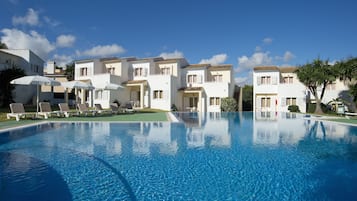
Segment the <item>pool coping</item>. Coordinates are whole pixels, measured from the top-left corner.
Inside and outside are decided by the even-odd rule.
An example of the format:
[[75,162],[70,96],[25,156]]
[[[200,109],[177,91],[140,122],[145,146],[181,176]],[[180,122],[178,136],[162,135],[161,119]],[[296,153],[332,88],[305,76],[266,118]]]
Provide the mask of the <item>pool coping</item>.
[[103,122],[103,123],[107,122],[112,123],[129,123],[148,122],[163,122],[178,123],[180,122],[172,112],[167,112],[166,114],[168,121],[94,121],[96,120],[88,121],[64,121],[66,120],[61,121],[55,120],[57,121],[49,120],[44,120],[40,122],[36,122],[24,125],[15,126],[7,128],[0,128],[0,132],[5,132],[17,129],[20,129],[33,126],[44,124],[53,123],[84,123],[93,122],[98,123]]

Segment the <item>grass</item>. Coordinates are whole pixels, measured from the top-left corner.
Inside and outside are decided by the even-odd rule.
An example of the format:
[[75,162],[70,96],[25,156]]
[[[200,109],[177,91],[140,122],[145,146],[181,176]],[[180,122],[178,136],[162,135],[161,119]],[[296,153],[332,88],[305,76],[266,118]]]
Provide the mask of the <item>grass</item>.
[[[128,121],[132,122],[147,121],[169,121],[166,115],[166,111],[150,109],[146,109],[140,110],[134,113],[126,113],[115,115],[108,115],[86,116],[79,116],[66,118],[58,117],[52,117],[46,120],[42,119],[21,119],[20,121],[16,121],[13,117],[9,121],[6,117],[6,115],[9,111],[5,108],[0,108],[0,129],[4,129],[9,128],[20,126],[47,121],[66,121],[70,122],[77,121],[100,121],[121,122]],[[27,108],[26,106],[25,110],[31,112],[35,112],[37,108]]]
[[357,125],[357,118],[349,118],[351,119],[343,118],[339,118],[337,119],[329,119],[327,120],[336,122],[345,123]]

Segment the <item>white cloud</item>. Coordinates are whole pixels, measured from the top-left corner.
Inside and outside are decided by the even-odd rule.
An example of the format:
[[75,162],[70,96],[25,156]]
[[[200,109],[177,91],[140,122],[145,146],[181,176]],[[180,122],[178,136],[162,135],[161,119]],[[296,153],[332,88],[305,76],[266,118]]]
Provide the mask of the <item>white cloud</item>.
[[49,16],[44,16],[43,18],[46,23],[53,27],[55,27],[61,24],[60,23],[60,22],[56,20],[54,20],[48,17]]
[[213,56],[209,59],[203,59],[198,63],[203,64],[208,64],[215,65],[224,63],[227,59],[228,58],[227,54],[218,54]]
[[262,50],[263,49],[259,46],[256,46],[255,51],[256,52],[261,52]]
[[268,37],[263,39],[263,43],[267,45],[272,43],[273,41],[273,39]]
[[16,5],[20,2],[17,0],[9,0],[9,2],[15,5]]
[[256,66],[267,65],[271,65],[273,59],[269,56],[269,52],[256,52],[251,56],[249,57],[244,55],[244,56],[238,58],[238,67],[237,72],[243,71],[245,70],[254,68]]
[[38,26],[40,23],[39,19],[38,12],[31,8],[29,8],[27,13],[26,15],[22,17],[23,16],[16,16],[12,17],[12,21],[13,25],[23,25]]
[[59,47],[71,47],[74,43],[76,39],[76,37],[72,35],[61,35],[57,37],[56,44]]
[[234,79],[236,84],[240,86],[244,85],[246,83],[248,79],[248,77],[235,77]]
[[284,61],[287,62],[296,57],[295,56],[295,55],[290,52],[291,51],[286,51],[283,58]]
[[164,52],[159,55],[159,56],[165,58],[163,59],[178,58],[183,58],[184,56],[185,55],[181,52],[177,50],[174,50],[176,51],[169,53],[171,52]]
[[92,48],[81,52],[82,51],[76,51],[76,54],[79,56],[90,56],[95,57],[100,56],[98,57],[105,56],[109,56],[117,54],[121,54],[125,52],[126,50],[122,47],[116,44],[112,44],[112,45],[96,46]]
[[10,49],[30,49],[38,55],[43,59],[46,60],[48,56],[48,52],[49,53],[55,49],[54,45],[50,43],[46,37],[37,33],[36,31],[32,31],[28,34],[16,29],[2,29],[3,36],[1,37],[1,41],[6,44],[9,48]]
[[68,64],[72,62],[74,60],[72,56],[64,55],[60,55],[56,54],[54,55],[52,60],[54,60],[55,61],[57,66],[62,67],[66,67],[66,64]]

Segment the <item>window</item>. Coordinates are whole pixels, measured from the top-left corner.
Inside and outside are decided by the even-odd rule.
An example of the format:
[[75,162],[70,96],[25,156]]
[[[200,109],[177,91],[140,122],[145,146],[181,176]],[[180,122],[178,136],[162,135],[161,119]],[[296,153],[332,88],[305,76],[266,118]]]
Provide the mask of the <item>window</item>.
[[168,67],[164,67],[166,68],[161,68],[160,70],[160,74],[163,75],[170,75],[171,73],[170,72],[170,68]]
[[163,99],[163,91],[161,90],[154,90],[153,97],[155,99]]
[[271,104],[271,100],[270,102],[271,98],[269,97],[262,97],[261,100],[261,108],[267,108],[265,107],[269,108]]
[[138,67],[140,68],[135,68],[134,71],[134,76],[146,76],[147,74],[147,69],[146,68]]
[[223,75],[213,75],[213,81],[216,82],[222,82],[223,80]]
[[261,77],[260,78],[260,84],[271,84],[271,76],[263,76]]
[[107,72],[113,75],[115,74],[115,68],[113,67],[109,67],[111,68],[107,68]]
[[88,68],[84,67],[86,68],[80,68],[80,76],[87,76],[88,74],[87,75],[88,71]]
[[291,105],[296,105],[296,98],[289,97],[287,98],[286,99],[286,105],[290,106]]
[[189,83],[197,83],[197,75],[188,75],[188,80],[187,78],[188,82]]
[[210,97],[210,105],[220,105],[220,98],[218,97]]
[[291,76],[286,76],[283,78],[284,82],[285,83],[292,84],[293,82],[293,77]]

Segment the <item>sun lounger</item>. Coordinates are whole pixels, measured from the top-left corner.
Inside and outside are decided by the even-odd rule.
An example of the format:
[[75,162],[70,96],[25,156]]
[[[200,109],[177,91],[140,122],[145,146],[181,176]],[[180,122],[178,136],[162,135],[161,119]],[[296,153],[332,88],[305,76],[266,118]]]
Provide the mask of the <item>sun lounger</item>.
[[77,108],[78,108],[80,114],[84,114],[86,117],[88,114],[92,114],[94,117],[98,112],[95,110],[90,110],[87,106],[86,104],[77,104]]
[[67,103],[59,103],[58,105],[60,109],[61,114],[64,114],[65,117],[69,117],[75,114],[76,115],[78,115],[78,112],[72,111],[70,109]]
[[127,113],[134,113],[135,111],[131,103],[129,103],[131,102],[127,103],[122,107],[121,107],[124,112]]
[[356,116],[357,118],[357,113],[346,112],[344,113],[346,118],[350,119],[350,116]]
[[52,116],[51,115],[55,114],[56,116],[60,116],[61,112],[59,111],[52,111],[51,107],[49,102],[40,102],[39,104],[40,110],[41,111],[37,114],[40,116],[42,116],[46,119],[49,119],[47,118]]
[[11,117],[15,117],[17,122],[18,120],[19,122],[20,118],[26,118],[26,116],[29,116],[34,117],[35,113],[29,113],[25,112],[25,111],[24,107],[22,103],[12,103],[8,106],[10,106],[10,109],[11,113],[7,113],[7,119],[10,119]]
[[122,107],[119,107],[117,103],[111,103],[110,106],[110,108],[112,112],[112,114],[117,114],[125,112],[124,111]]
[[95,104],[95,110],[100,114],[112,114],[112,111],[111,110],[107,110],[102,108],[101,104]]

